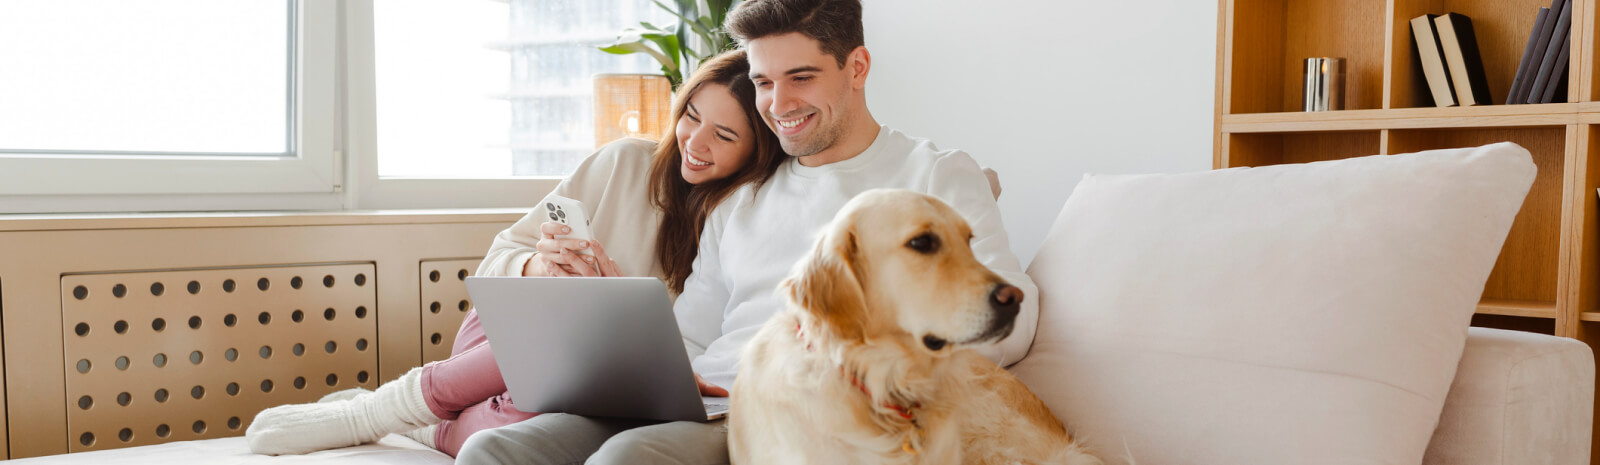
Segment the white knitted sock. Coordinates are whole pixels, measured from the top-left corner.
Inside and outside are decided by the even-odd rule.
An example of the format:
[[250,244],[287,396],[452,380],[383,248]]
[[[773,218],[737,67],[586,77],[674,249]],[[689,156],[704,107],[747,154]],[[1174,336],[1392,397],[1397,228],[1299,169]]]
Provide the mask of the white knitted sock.
[[435,442],[435,438],[438,425],[436,424],[405,432],[399,433],[403,436],[416,441],[431,448],[437,449]]
[[350,399],[373,392],[364,388],[357,387],[349,389],[337,391],[326,395],[318,400],[317,403],[327,403],[342,400],[346,400]]
[[441,422],[428,408],[421,392],[421,367],[415,368],[393,381],[384,384],[370,394],[324,403],[285,405],[268,409],[260,412],[245,433],[251,452],[268,455],[301,454],[321,450],[351,446],[371,442],[387,434],[408,431]]

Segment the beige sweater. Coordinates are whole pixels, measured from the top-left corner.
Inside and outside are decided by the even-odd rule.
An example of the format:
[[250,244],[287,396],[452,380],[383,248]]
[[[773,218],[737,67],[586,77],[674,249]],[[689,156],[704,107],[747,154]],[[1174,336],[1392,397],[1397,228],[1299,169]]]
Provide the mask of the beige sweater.
[[[591,230],[595,238],[617,263],[619,270],[627,276],[663,278],[664,274],[655,256],[655,246],[661,215],[648,201],[648,178],[655,142],[643,139],[627,138],[607,144],[582,162],[575,172],[561,182],[551,194],[575,199],[583,203],[590,217]],[[520,276],[526,264],[536,254],[535,245],[540,238],[539,225],[548,220],[537,207],[510,227],[496,235],[486,256],[477,271],[478,276]]]

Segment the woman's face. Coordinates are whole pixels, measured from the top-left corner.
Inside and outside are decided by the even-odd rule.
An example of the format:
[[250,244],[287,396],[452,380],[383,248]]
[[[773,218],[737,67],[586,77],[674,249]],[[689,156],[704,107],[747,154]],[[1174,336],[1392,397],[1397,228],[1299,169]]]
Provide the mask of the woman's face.
[[731,176],[739,171],[747,162],[753,152],[755,135],[752,131],[743,107],[730,90],[724,85],[707,83],[701,86],[698,92],[690,98],[681,118],[677,121],[676,134],[682,159],[680,172],[684,179],[691,184],[698,184]]

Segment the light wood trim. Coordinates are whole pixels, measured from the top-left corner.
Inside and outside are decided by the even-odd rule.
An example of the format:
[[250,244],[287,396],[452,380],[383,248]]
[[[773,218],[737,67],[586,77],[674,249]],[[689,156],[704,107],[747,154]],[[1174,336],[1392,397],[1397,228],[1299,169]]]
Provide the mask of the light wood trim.
[[1591,65],[1592,61],[1592,42],[1594,6],[1591,0],[1573,0],[1574,13],[1571,25],[1573,33],[1568,39],[1573,41],[1569,59],[1569,75],[1568,102],[1578,102],[1592,100],[1588,93],[1590,86],[1586,83],[1592,75]]
[[1482,117],[1464,116],[1424,118],[1370,119],[1334,119],[1317,121],[1271,120],[1243,121],[1233,120],[1243,115],[1224,115],[1223,131],[1230,133],[1262,133],[1399,129],[1432,129],[1565,126],[1579,123],[1577,113],[1568,114],[1514,115]]
[[1583,184],[1579,159],[1586,158],[1588,151],[1577,144],[1586,137],[1579,132],[1587,132],[1587,127],[1574,124],[1567,127],[1564,151],[1562,196],[1561,194],[1560,242],[1558,246],[1558,265],[1556,303],[1558,312],[1565,316],[1557,319],[1555,336],[1576,337],[1577,333],[1572,316],[1577,310],[1574,299],[1568,294],[1576,287],[1569,284],[1578,281],[1572,267],[1574,263],[1582,260],[1573,260],[1573,251],[1575,247],[1575,235],[1581,231],[1581,226],[1573,221],[1575,205],[1583,205],[1583,199],[1576,197]]
[[[1583,104],[1565,103],[1534,105],[1503,105],[1439,108],[1410,108],[1379,110],[1352,110],[1332,112],[1296,112],[1223,115],[1221,129],[1225,132],[1275,132],[1420,128],[1454,128],[1510,126],[1546,126],[1576,124],[1584,117],[1592,117],[1581,113]],[[1600,119],[1600,102],[1593,103],[1594,118]]]
[[21,231],[174,228],[362,225],[513,222],[528,212],[527,208],[510,209],[404,210],[328,211],[185,213],[75,214],[0,214],[0,232]]
[[1557,318],[1557,304],[1553,302],[1522,301],[1486,299],[1479,303],[1476,313],[1507,316],[1555,319]]
[[1223,0],[1218,3],[1217,53],[1214,98],[1213,141],[1213,169],[1219,168],[1223,166],[1224,139],[1222,129],[1222,116],[1228,112],[1229,89],[1230,85],[1228,79],[1232,72],[1227,65],[1230,61],[1228,57],[1231,50],[1230,34],[1231,30],[1230,23],[1227,19],[1231,8],[1232,0]]

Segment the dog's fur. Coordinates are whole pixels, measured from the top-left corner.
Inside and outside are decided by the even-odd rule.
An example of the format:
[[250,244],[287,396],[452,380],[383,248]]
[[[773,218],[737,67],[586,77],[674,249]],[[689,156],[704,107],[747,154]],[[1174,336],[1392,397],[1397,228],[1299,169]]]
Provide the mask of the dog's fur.
[[935,198],[903,190],[876,190],[861,194],[845,206],[778,291],[790,301],[788,307],[773,317],[744,348],[729,415],[729,451],[734,464],[1036,464],[1097,465],[1102,463],[1071,438],[1061,422],[1021,382],[968,346],[1004,339],[1011,332],[1022,294],[975,259],[969,245],[971,228],[952,208]]

